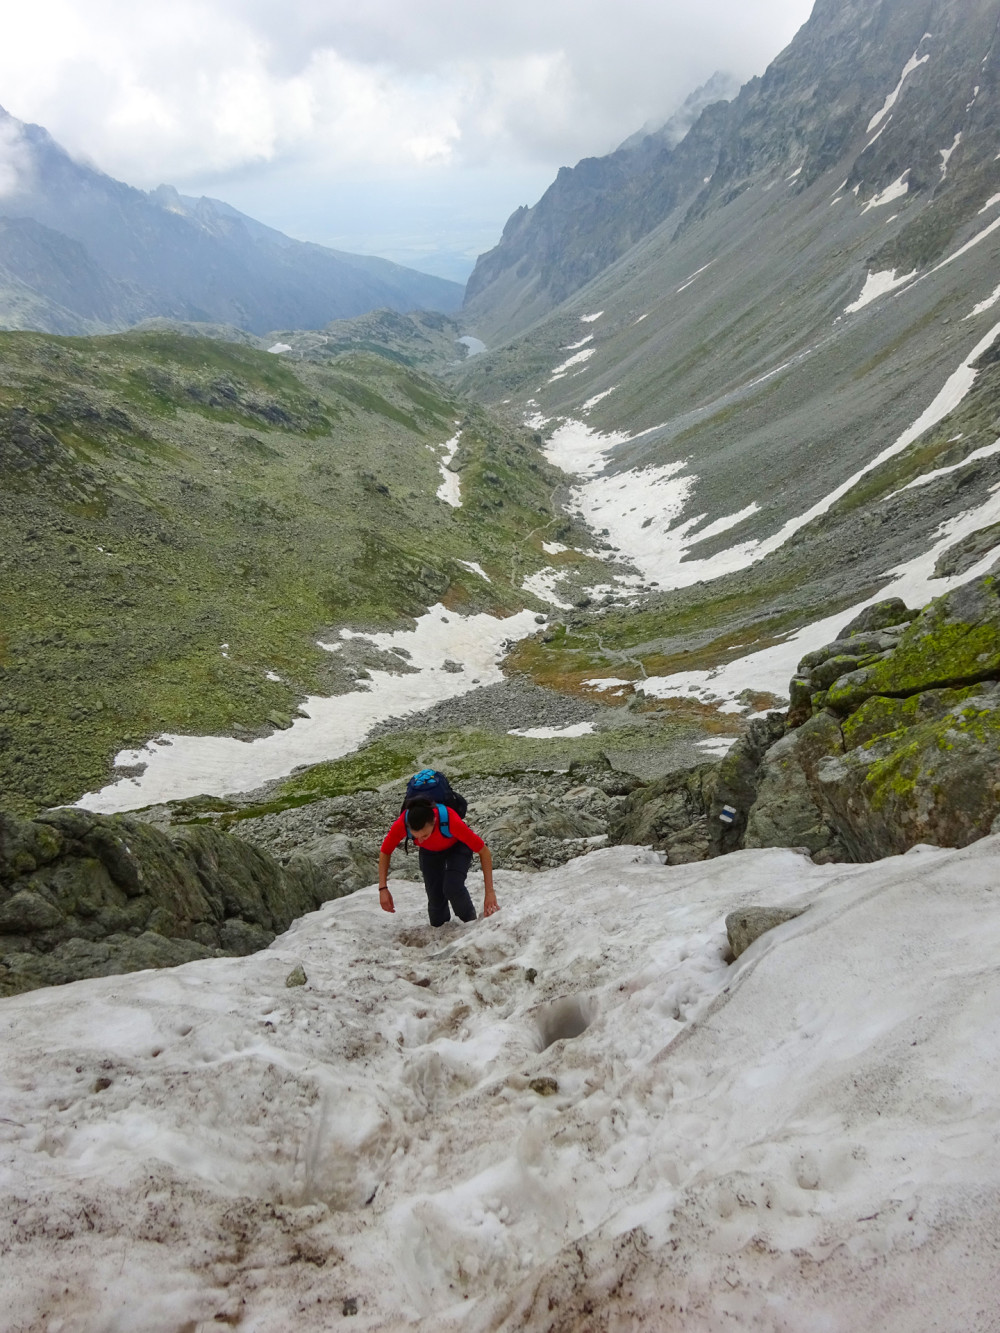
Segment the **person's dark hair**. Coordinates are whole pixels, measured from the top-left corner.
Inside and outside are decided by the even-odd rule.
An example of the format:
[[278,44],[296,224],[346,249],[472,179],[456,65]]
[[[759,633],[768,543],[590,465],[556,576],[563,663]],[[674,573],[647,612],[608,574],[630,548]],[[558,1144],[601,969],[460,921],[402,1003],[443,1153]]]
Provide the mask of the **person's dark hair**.
[[411,832],[415,830],[420,830],[433,823],[434,815],[433,806],[426,799],[416,798],[406,803],[405,810],[407,826]]

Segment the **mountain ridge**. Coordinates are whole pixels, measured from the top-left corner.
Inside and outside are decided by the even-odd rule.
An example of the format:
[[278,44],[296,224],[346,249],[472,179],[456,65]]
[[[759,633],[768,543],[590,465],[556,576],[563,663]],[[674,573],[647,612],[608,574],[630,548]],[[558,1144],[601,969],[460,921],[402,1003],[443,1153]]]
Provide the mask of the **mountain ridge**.
[[[0,324],[72,335],[119,331],[142,319],[155,317],[232,324],[259,335],[280,327],[315,328],[380,307],[407,310],[423,308],[456,309],[461,299],[461,286],[372,256],[358,256],[290,238],[216,199],[188,199],[167,185],[145,193],[72,158],[43,127],[22,123],[0,109],[11,178],[0,196],[0,216],[7,224],[0,234]],[[43,323],[18,321],[28,292]],[[80,290],[72,283],[68,254],[77,256]],[[45,231],[28,231],[15,225],[30,219]],[[103,298],[95,308],[94,293],[99,286]]]

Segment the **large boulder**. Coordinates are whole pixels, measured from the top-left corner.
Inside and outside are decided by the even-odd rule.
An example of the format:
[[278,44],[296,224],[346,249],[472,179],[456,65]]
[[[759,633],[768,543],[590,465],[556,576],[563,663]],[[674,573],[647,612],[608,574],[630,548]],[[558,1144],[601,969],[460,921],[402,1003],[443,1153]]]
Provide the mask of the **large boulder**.
[[[988,834],[1000,811],[1000,688],[991,683],[988,688],[970,689],[955,701],[955,691],[946,690],[893,702],[896,706],[874,708],[852,728],[852,740],[864,737],[863,742],[823,762],[818,769],[822,806],[830,822],[835,826],[851,860],[868,861],[903,852],[920,842],[959,848]],[[889,728],[894,721],[900,724],[879,734],[870,734],[880,727]]]
[[970,685],[1000,677],[1000,578],[988,574],[958,588],[931,603],[903,632],[895,649],[884,658],[872,662],[834,682],[827,693],[825,704],[843,715],[853,711],[867,699],[877,695],[901,697],[932,689]]
[[734,744],[718,765],[712,798],[709,805],[707,829],[711,856],[716,856],[743,848],[749,813],[757,798],[761,767],[765,755],[772,745],[785,734],[786,720],[783,714],[771,711],[764,717],[751,720],[746,731]]
[[844,743],[840,725],[829,713],[820,713],[776,742],[764,755],[759,774],[756,798],[748,816],[744,845],[748,848],[783,847],[803,847],[817,860],[842,860],[842,847],[837,830],[828,820],[823,804],[818,768],[829,756],[843,753]]
[[329,880],[317,864],[304,856],[284,868],[266,853],[210,826],[192,826],[165,832],[135,818],[102,816],[78,809],[59,809],[29,821],[0,813],[0,996],[87,977],[178,963],[200,957],[244,954],[266,946],[297,917],[319,906],[329,894]]
[[715,793],[718,763],[707,763],[692,769],[675,772],[632,793],[625,801],[621,813],[611,821],[610,834],[613,843],[651,846],[665,852],[668,865],[684,864],[707,859],[711,854],[708,826],[708,811]]
[[371,851],[366,840],[351,837],[342,833],[334,833],[314,839],[301,845],[283,864],[287,872],[310,882],[315,895],[324,901],[345,896],[376,881],[378,870],[377,854]]
[[598,789],[584,786],[556,795],[531,790],[481,801],[476,806],[477,830],[489,846],[495,866],[506,869],[531,870],[557,866],[586,853],[607,840],[611,799]]

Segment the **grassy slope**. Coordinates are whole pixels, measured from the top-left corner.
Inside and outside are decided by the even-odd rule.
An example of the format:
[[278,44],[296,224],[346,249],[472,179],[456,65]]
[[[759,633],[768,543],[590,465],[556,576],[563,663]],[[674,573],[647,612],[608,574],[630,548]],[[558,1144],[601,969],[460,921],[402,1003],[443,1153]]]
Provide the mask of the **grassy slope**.
[[[384,356],[346,355],[323,365],[293,365],[245,347],[155,332],[81,340],[15,332],[0,337],[0,805],[22,811],[69,800],[107,780],[114,752],[163,731],[218,732],[266,727],[268,714],[291,712],[302,693],[347,687],[336,663],[314,645],[317,631],[339,623],[386,627],[440,599],[455,609],[509,612],[525,604],[519,581],[548,562],[539,545],[554,521],[550,498],[559,480],[523,434],[458,401],[438,384]],[[435,499],[441,446],[462,418],[464,427],[459,455],[464,505],[457,511]],[[479,560],[494,580],[489,586],[456,562]]]

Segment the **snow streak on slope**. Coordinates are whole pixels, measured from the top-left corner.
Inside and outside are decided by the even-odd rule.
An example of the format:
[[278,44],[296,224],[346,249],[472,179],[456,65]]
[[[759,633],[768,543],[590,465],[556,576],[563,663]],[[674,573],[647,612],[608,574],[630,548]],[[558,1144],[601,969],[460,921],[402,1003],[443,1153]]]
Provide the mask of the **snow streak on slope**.
[[918,58],[916,50],[913,55],[904,67],[898,83],[893,91],[888,94],[882,107],[871,119],[867,127],[867,132],[871,133],[889,113],[895,104],[908,77],[931,58],[928,53]]
[[442,477],[442,481],[436,493],[437,498],[456,508],[461,507],[461,483],[459,475],[451,470],[450,466],[459,446],[461,431],[459,431],[443,445],[443,455],[439,464]]
[[[668,868],[643,849],[610,848],[538,876],[498,874],[499,915],[472,925],[429,929],[419,887],[398,885],[396,916],[381,914],[372,890],[326,905],[259,954],[46,989],[3,1002],[0,1093],[0,1290],[7,1329],[164,1333],[237,1324],[253,1333],[327,1333],[349,1314],[359,1329],[528,1330],[597,1328],[585,1311],[602,1309],[602,1329],[863,1329],[875,1311],[884,1333],[940,1328],[986,1331],[996,1276],[995,1236],[1000,1225],[1000,990],[999,839],[958,851],[919,848],[876,865],[818,867],[792,851],[746,852],[700,865]],[[804,915],[763,937],[734,966],[726,966],[725,912],[755,902],[811,904]],[[309,982],[289,990],[284,978],[300,963]]]
[[964,573],[950,578],[934,578],[934,568],[939,557],[960,539],[1000,522],[1000,484],[984,503],[939,525],[928,550],[888,572],[896,578],[872,597],[832,616],[810,624],[781,643],[709,671],[696,671],[644,679],[641,686],[647,695],[658,697],[699,697],[706,701],[732,700],[747,688],[784,697],[801,657],[836,638],[839,631],[867,606],[891,597],[900,597],[909,607],[920,608],[929,601],[989,571],[998,557],[995,547]]
[[[927,407],[895,441],[803,513],[789,520],[770,537],[743,542],[703,559],[686,559],[686,552],[700,539],[734,527],[759,509],[756,502],[699,530],[706,516],[681,517],[698,478],[684,461],[608,474],[615,448],[631,439],[623,432],[602,435],[582,422],[570,419],[557,426],[544,448],[549,461],[582,479],[572,492],[571,506],[597,531],[605,530],[617,550],[611,553],[613,558],[631,560],[649,580],[656,580],[663,588],[680,588],[744,568],[784,545],[799,529],[826,512],[870,472],[905,449],[957,407],[973,386],[977,373],[972,365],[1000,336],[999,322],[974,346]],[[537,416],[530,422],[536,429],[546,423]]]
[[[368,687],[345,695],[308,698],[302,709],[307,715],[287,729],[248,743],[225,737],[165,736],[138,750],[122,751],[115,762],[118,767],[145,765],[145,772],[134,778],[125,778],[79,800],[78,805],[106,814],[202,793],[221,794],[251,790],[264,782],[290,773],[298,765],[336,758],[358,747],[374,724],[388,717],[405,715],[502,679],[498,663],[507,643],[534,630],[534,612],[525,611],[503,620],[485,614],[463,617],[438,604],[417,620],[415,629],[361,636],[345,631],[344,637],[365,637],[381,650],[403,649],[408,655],[400,666],[417,668],[402,675],[374,669]],[[444,664],[448,659],[464,664],[464,672],[446,671]],[[340,645],[320,645],[334,651]]]
[[895,269],[876,272],[868,272],[863,290],[858,298],[844,308],[844,314],[856,313],[879,297],[913,280],[918,275],[916,270],[897,278]]

